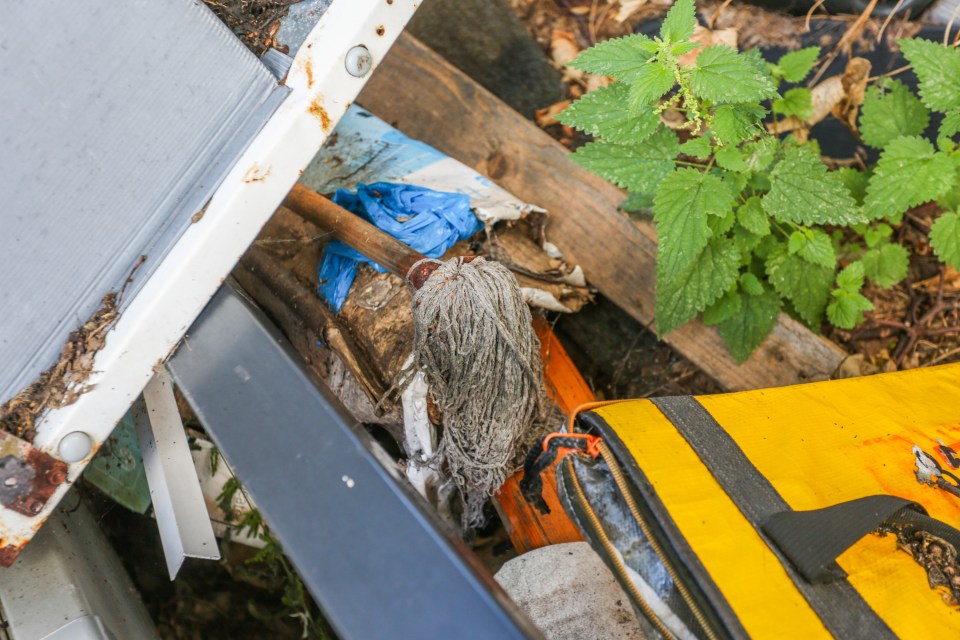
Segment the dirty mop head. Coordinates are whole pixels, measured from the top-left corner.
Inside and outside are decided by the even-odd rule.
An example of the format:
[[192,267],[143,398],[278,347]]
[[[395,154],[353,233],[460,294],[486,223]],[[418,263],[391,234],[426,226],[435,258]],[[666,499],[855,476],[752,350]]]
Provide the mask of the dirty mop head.
[[[558,414],[545,395],[539,340],[531,328],[531,314],[513,274],[504,265],[478,257],[445,261],[425,260],[414,266],[409,277],[420,288],[413,294],[414,364],[426,377],[432,401],[442,411],[444,432],[434,461],[440,466],[445,463],[458,488],[464,505],[462,525],[466,531],[484,524],[483,505],[518,467],[523,454],[536,438],[546,432],[550,418]],[[436,268],[422,284],[415,273]]]

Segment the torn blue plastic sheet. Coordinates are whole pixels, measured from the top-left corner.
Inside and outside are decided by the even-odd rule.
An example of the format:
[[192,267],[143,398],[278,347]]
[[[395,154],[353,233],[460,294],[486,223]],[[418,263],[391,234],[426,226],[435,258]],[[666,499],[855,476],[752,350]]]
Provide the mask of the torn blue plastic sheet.
[[[471,210],[469,197],[462,194],[443,192],[413,185],[380,182],[368,185],[359,184],[356,193],[343,189],[338,190],[333,197],[334,202],[357,215],[411,247],[431,258],[439,258],[458,241],[466,239],[478,232],[483,226]],[[387,271],[357,251],[336,240],[325,247],[319,270],[319,294],[338,313],[342,307],[356,275],[359,263],[365,262],[381,273]]]

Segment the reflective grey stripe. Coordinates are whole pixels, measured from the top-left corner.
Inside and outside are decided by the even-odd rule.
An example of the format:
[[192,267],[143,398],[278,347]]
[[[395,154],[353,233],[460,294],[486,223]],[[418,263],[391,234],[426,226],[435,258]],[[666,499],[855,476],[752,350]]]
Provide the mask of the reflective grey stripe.
[[[846,580],[820,584],[811,584],[801,577],[762,529],[762,525],[772,514],[792,510],[770,483],[752,464],[732,438],[695,398],[689,397],[652,398],[654,403],[683,436],[771,550],[778,558],[797,587],[828,629],[836,638],[874,640],[886,638],[895,639],[895,635]],[[762,589],[763,585],[758,583],[757,588]]]

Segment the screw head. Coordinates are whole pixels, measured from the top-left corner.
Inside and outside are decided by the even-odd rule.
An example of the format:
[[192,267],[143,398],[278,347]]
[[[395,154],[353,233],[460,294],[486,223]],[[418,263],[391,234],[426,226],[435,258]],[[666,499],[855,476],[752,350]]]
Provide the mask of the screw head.
[[78,462],[86,458],[92,450],[92,438],[87,434],[80,431],[76,431],[66,434],[60,441],[58,445],[58,453],[61,460],[68,463],[73,463]]
[[373,59],[372,55],[366,47],[362,45],[356,45],[347,52],[345,59],[345,67],[349,74],[355,77],[362,77],[368,74],[371,70],[373,66]]

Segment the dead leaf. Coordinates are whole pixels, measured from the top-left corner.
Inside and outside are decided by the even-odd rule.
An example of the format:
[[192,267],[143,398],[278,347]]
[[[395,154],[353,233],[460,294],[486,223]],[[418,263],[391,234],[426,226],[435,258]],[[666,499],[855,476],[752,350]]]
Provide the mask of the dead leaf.
[[592,91],[598,88],[606,86],[612,82],[611,78],[592,74],[585,74],[583,79],[587,92]]
[[536,123],[539,127],[544,128],[560,123],[555,117],[563,112],[570,104],[571,100],[565,100],[555,103],[545,108],[535,111],[535,119]]
[[609,84],[610,79],[605,77],[587,73],[566,65],[576,59],[580,52],[580,48],[574,35],[569,32],[555,29],[552,33],[550,46],[551,58],[557,67],[561,69],[564,81],[578,83],[584,86],[587,91],[591,91],[595,89]]
[[660,114],[660,118],[664,125],[673,130],[679,130],[687,123],[684,113],[674,110],[669,109],[664,111]]
[[583,71],[566,66],[571,62],[573,62],[580,53],[580,48],[577,43],[575,36],[571,33],[559,30],[554,30],[551,36],[550,47],[551,59],[557,66],[561,68],[566,78],[580,80],[584,74]]
[[871,69],[871,62],[864,58],[856,57],[849,60],[842,79],[844,97],[836,106],[833,111],[833,115],[843,122],[848,129],[856,135],[859,135],[856,122],[860,107],[864,99],[867,83]]
[[615,19],[618,23],[623,23],[627,20],[644,5],[647,4],[647,0],[619,0],[620,7],[616,16]]
[[808,130],[831,113],[854,131],[856,131],[855,123],[860,104],[862,104],[867,80],[870,70],[870,62],[863,58],[852,58],[848,64],[844,74],[830,77],[816,85],[812,90],[811,100],[814,114],[804,122],[793,116],[767,124],[768,132],[776,134],[792,132],[804,141]]
[[[946,291],[955,291],[960,289],[960,273],[952,267],[948,266],[945,269],[943,279],[943,289]],[[930,293],[936,293],[940,285],[940,275],[916,282],[911,286],[915,289],[921,289]]]
[[700,53],[709,46],[718,45],[724,45],[736,50],[738,49],[738,32],[736,28],[728,28],[716,30],[712,30],[697,24],[690,41],[705,45],[680,57],[678,61],[681,66],[693,66]]

